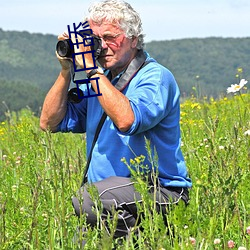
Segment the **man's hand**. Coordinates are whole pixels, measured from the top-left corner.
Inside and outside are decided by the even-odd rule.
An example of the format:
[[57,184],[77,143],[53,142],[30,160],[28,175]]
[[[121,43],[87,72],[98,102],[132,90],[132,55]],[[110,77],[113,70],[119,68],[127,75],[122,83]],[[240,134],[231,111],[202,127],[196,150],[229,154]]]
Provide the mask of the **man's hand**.
[[[93,54],[91,51],[91,50],[90,46],[84,46],[83,42],[83,38],[79,35],[75,36],[73,33],[71,36],[71,40],[74,45],[74,49],[75,53],[79,53],[79,55],[75,55],[75,61],[76,65],[82,68],[85,68],[94,67],[94,61]],[[86,53],[85,55],[85,52],[89,52],[91,53]]]
[[[73,65],[72,58],[63,57],[59,56],[57,52],[56,51],[56,55],[62,67],[62,70],[70,71],[73,67]],[[58,40],[62,40],[69,39],[68,35],[65,33],[62,34],[58,36]]]

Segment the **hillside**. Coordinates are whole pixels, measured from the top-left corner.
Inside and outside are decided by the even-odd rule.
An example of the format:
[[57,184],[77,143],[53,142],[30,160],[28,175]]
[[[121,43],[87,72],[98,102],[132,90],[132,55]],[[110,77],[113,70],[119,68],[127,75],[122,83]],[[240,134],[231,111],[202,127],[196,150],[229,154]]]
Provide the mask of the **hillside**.
[[[250,80],[250,38],[207,38],[205,39],[186,39],[166,41],[154,41],[146,44],[146,49],[153,57],[172,71],[176,78],[181,90],[182,96],[188,96],[192,94],[194,85],[199,91],[198,96],[203,96],[203,95],[216,97],[226,92],[226,87],[238,80],[234,77],[239,67],[243,67],[243,77]],[[47,91],[56,79],[60,67],[55,56],[55,46],[57,41],[57,37],[52,35],[32,34],[26,32],[6,31],[0,30],[0,121],[6,109],[6,105],[10,110],[18,110],[24,107],[29,106],[34,112],[38,113],[43,101],[45,95]]]

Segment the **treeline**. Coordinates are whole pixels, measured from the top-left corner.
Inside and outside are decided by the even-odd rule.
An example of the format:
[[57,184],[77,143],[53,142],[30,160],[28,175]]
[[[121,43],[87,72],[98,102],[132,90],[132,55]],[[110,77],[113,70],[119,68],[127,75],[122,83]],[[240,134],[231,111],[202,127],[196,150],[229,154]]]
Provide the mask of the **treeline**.
[[35,85],[29,82],[21,81],[14,81],[0,80],[0,96],[1,101],[0,112],[0,121],[5,119],[8,112],[14,111],[18,111],[23,108],[28,108],[32,110],[36,115],[39,115],[41,108],[46,92]]
[[46,93],[56,79],[60,67],[55,56],[55,45],[57,41],[57,37],[52,35],[32,34],[26,32],[6,31],[0,30],[0,108],[0,120],[5,119],[5,114],[8,110],[13,111],[17,111],[23,108],[28,107],[38,115]]
[[[240,76],[250,80],[250,38],[213,38],[197,39],[185,39],[165,41],[154,41],[146,44],[146,49],[149,53],[154,58],[172,71],[180,87],[183,98],[194,94],[197,96],[213,96],[214,98],[226,94],[226,89],[230,84],[237,83],[236,73],[238,68],[242,68],[244,73]],[[55,49],[57,37],[53,35],[31,34],[27,32],[7,31],[0,30],[0,121],[4,117],[7,107],[12,111],[16,111],[24,107],[30,107],[34,112],[38,113],[46,93],[52,85],[56,78],[60,69],[60,66],[55,56]]]

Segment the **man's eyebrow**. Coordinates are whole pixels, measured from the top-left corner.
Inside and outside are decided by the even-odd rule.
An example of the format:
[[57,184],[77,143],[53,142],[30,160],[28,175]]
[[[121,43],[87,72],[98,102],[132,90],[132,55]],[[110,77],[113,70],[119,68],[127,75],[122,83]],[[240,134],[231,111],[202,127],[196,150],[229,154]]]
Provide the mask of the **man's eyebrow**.
[[105,35],[113,35],[117,34],[117,33],[109,31],[106,31],[102,34]]

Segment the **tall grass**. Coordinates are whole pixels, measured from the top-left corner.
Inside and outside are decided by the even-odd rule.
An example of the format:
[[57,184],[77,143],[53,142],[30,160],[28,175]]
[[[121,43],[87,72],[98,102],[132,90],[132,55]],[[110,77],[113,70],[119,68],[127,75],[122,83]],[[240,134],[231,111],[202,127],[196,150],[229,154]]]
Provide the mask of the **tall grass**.
[[[193,187],[190,192],[191,201],[187,207],[181,204],[170,209],[167,217],[168,225],[163,224],[163,217],[155,212],[154,204],[147,195],[147,188],[142,181],[138,188],[143,195],[144,202],[138,206],[143,215],[140,228],[135,228],[126,239],[113,240],[112,235],[117,221],[108,220],[111,236],[104,230],[101,221],[99,229],[90,229],[85,233],[87,241],[86,249],[142,249],[228,249],[228,241],[233,240],[236,249],[241,246],[250,249],[250,236],[246,230],[250,223],[250,116],[249,108],[250,94],[216,100],[206,100],[198,101],[194,98],[185,101],[181,106],[181,123],[183,144],[182,148],[193,183]],[[53,134],[41,132],[38,125],[38,118],[34,116],[30,110],[24,110],[18,113],[6,113],[6,120],[0,124],[0,249],[80,249],[79,240],[81,236],[76,229],[86,224],[83,216],[81,220],[76,219],[71,203],[71,198],[79,188],[85,163],[85,140],[82,134]],[[130,161],[131,166],[143,165],[143,156]],[[102,208],[96,197],[97,211]]]

